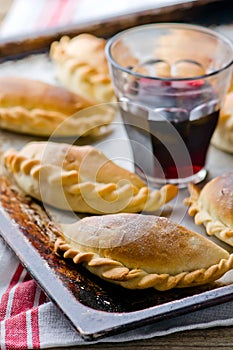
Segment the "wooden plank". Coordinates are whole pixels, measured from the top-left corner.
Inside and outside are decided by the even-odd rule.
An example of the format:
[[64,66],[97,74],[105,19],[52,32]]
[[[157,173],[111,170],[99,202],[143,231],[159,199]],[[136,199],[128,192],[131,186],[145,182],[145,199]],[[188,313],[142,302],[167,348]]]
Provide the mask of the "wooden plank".
[[213,11],[219,13],[220,10],[224,9],[227,4],[227,1],[214,0],[200,0],[198,1],[193,1],[183,4],[170,5],[170,6],[137,12],[125,15],[112,17],[105,20],[88,23],[62,27],[35,33],[29,36],[22,36],[5,39],[0,40],[0,59],[6,57],[10,58],[19,55],[23,55],[29,52],[45,51],[49,49],[51,42],[59,39],[62,35],[66,35],[73,37],[81,33],[86,32],[91,33],[97,36],[101,36],[107,38],[122,30],[138,25],[146,24],[154,22],[184,21],[187,19],[196,19],[206,16],[213,7]]
[[[106,350],[120,350],[124,349],[131,350],[162,350],[160,349],[169,350],[212,350],[216,349],[217,350],[221,349],[228,350],[228,349],[232,350],[233,346],[233,336],[232,327],[218,327],[216,328],[206,329],[186,331],[172,334],[171,335],[163,336],[145,340],[133,341],[122,343],[100,343],[92,345],[88,345],[75,347],[71,347],[65,348],[71,350],[89,350],[93,349]],[[60,350],[60,348],[53,348],[53,350]]]

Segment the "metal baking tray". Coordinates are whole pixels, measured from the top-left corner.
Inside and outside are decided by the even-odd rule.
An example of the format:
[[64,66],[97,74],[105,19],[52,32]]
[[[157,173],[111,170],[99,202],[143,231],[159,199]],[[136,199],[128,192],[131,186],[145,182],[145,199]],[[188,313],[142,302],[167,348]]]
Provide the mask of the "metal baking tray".
[[[173,317],[202,308],[228,301],[233,299],[233,271],[229,272],[222,278],[214,283],[201,287],[177,289],[164,292],[160,292],[153,289],[141,290],[128,290],[104,281],[93,275],[81,266],[76,266],[70,261],[65,260],[55,255],[53,249],[53,244],[56,237],[56,219],[61,217],[69,219],[68,214],[45,207],[21,193],[13,183],[3,175],[0,175],[0,234],[7,244],[15,253],[25,267],[49,297],[67,318],[84,339],[91,340],[121,332],[153,322]],[[53,67],[48,54],[48,45],[54,40],[65,34],[73,36],[81,32],[87,31],[99,35],[103,35],[103,28],[107,37],[120,30],[133,25],[150,22],[154,20],[169,21],[180,19],[194,18],[194,8],[199,14],[200,21],[206,10],[206,6],[210,9],[210,4],[203,7],[193,6],[192,11],[181,7],[175,11],[153,12],[150,17],[144,14],[133,14],[127,18],[115,19],[105,23],[105,29],[102,23],[90,25],[86,27],[70,28],[38,35],[32,38],[16,38],[11,41],[0,42],[0,75],[20,75],[28,77],[41,79],[51,83],[57,83],[54,74]],[[88,139],[80,140],[80,144],[91,143],[105,152],[107,156],[117,158],[111,153],[116,151],[130,158],[130,146],[125,138],[124,127],[118,119],[113,124],[112,133],[105,138],[106,143],[101,140],[92,140]],[[204,235],[206,235],[203,226],[195,226],[192,219],[187,214],[187,209],[183,205],[183,199],[188,195],[187,190],[181,190],[178,196],[163,214],[168,215],[176,221]],[[232,155],[220,151],[210,146],[207,165],[209,173],[207,180],[229,170],[233,170]],[[0,148],[2,152],[11,147],[19,148],[29,141],[41,139],[0,130]],[[220,15],[220,11],[227,2],[223,1],[219,6],[219,2],[213,2],[213,24],[215,18],[214,13]],[[122,146],[110,147],[112,142],[120,136],[124,141]],[[211,236],[212,240],[231,252],[233,249]],[[203,1],[192,2],[202,4]]]
[[160,292],[153,289],[141,290],[128,290],[106,282],[91,274],[81,266],[76,266],[70,261],[65,260],[57,256],[53,250],[53,244],[57,236],[56,226],[42,206],[20,192],[8,179],[0,177],[0,229],[3,239],[14,252],[25,267],[42,288],[47,295],[58,307],[84,339],[91,340],[121,332],[153,322],[180,315],[189,312],[195,311],[201,308],[225,302],[233,299],[233,280],[231,275],[226,281],[222,280],[200,287],[177,289],[164,292]]

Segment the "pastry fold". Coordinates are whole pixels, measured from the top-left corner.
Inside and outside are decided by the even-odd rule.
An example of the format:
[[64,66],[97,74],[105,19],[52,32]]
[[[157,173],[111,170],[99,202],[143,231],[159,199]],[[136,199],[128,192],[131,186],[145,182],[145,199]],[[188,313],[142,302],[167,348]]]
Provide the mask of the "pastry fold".
[[185,199],[185,204],[189,206],[189,215],[194,217],[195,223],[198,225],[204,224],[208,235],[214,235],[229,245],[233,246],[233,176],[233,172],[229,172],[215,178],[208,182],[201,191],[195,184],[190,184],[189,187],[190,197]]
[[71,39],[67,36],[61,37],[60,41],[56,41],[51,44],[50,52],[50,56],[56,67],[56,74],[59,81],[68,89],[96,102],[110,102],[115,100],[115,96],[113,90],[109,73],[107,60],[105,54],[105,49],[106,41],[102,38],[98,38],[91,34],[83,33]]
[[29,134],[40,136],[77,136],[98,135],[102,133],[102,127],[109,125],[114,119],[113,109],[109,107],[102,105],[97,106],[92,102],[84,98],[61,87],[49,84],[41,81],[28,79],[19,77],[9,77],[5,76],[0,78],[0,127],[9,130],[20,133]]
[[233,153],[233,91],[232,91],[227,94],[222,108],[220,112],[220,115],[217,126],[213,135],[211,142],[214,146],[224,151],[231,153]]
[[75,264],[82,263],[89,271],[103,279],[130,289],[142,289],[151,287],[162,291],[174,288],[181,288],[205,284],[218,279],[233,266],[233,255],[206,238],[166,218],[151,215],[133,214],[114,214],[110,215],[87,217],[73,224],[62,226],[64,238],[58,238],[55,244],[55,252],[65,258],[72,259]]
[[178,191],[177,187],[173,185],[166,185],[159,189],[150,190],[145,183],[135,174],[117,165],[109,159],[99,150],[91,146],[76,146],[62,143],[44,142],[32,142],[23,147],[20,151],[12,149],[5,152],[3,159],[5,167],[13,177],[20,188],[26,193],[35,198],[60,209],[70,210],[80,212],[101,214],[105,213],[126,212],[155,211],[171,200],[177,195]]

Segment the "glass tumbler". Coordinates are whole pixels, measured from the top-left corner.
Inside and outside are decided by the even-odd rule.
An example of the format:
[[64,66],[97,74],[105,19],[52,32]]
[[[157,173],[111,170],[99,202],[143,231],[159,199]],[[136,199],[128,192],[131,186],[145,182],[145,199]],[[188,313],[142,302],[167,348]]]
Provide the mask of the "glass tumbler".
[[198,183],[206,177],[206,160],[211,138],[217,124],[220,110],[224,97],[229,88],[232,74],[233,48],[231,41],[215,31],[201,26],[175,23],[159,23],[139,26],[118,33],[109,40],[106,46],[106,53],[109,65],[112,82],[119,104],[121,115],[131,144],[136,173],[154,187],[158,187],[166,183],[172,183],[185,188],[189,182]]

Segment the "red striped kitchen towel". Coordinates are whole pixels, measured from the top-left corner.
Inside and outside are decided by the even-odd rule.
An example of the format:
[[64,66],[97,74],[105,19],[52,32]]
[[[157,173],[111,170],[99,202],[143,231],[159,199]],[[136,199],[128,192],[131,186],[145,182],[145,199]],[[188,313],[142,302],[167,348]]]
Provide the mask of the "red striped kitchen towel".
[[[7,350],[48,349],[53,347],[58,348],[83,345],[89,345],[97,342],[91,342],[83,340],[53,303],[47,298],[40,288],[19,262],[14,253],[10,251],[0,237],[0,350]],[[233,302],[228,302],[181,316],[154,323],[120,334],[99,340],[101,342],[124,342],[150,338],[187,330],[213,327],[220,326],[229,326],[233,325]]]
[[48,300],[46,296],[40,288],[23,267],[13,253],[8,249],[0,237],[0,350],[23,349],[36,349],[79,344],[80,337],[71,327],[63,316],[52,303]]
[[0,330],[1,338],[1,349],[16,349],[39,348],[40,344],[38,318],[39,306],[46,302],[46,296],[32,279],[27,272],[10,251],[9,251],[1,241],[0,261],[1,265],[1,271],[0,294],[1,298],[0,309],[0,318],[1,326]]
[[[46,298],[44,294],[26,272],[22,265],[18,264],[13,276],[10,277],[7,289],[3,293],[0,307],[1,337],[5,339],[5,346],[13,348],[16,343],[18,348],[25,349],[28,347],[39,347],[40,340],[39,339],[38,313],[39,305],[43,304]],[[11,332],[13,328],[15,332]]]

